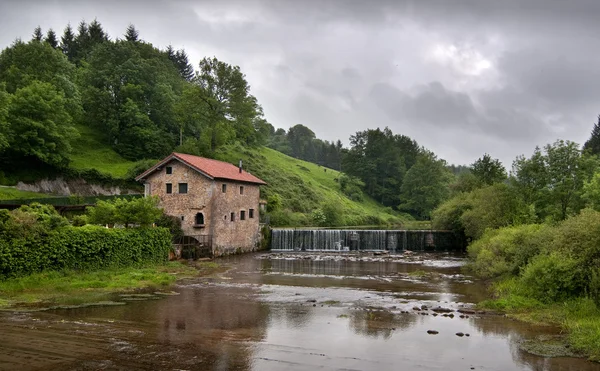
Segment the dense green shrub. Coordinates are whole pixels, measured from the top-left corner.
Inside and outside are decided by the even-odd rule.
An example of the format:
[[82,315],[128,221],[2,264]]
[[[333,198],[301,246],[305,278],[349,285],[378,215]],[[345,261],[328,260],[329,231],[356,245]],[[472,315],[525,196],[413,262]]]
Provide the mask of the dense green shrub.
[[483,278],[506,277],[516,277],[515,283],[526,296],[546,302],[560,301],[576,297],[590,297],[600,304],[600,212],[587,209],[555,226],[545,225],[522,225],[487,231],[483,236],[468,247],[471,260],[469,266],[475,274]]
[[88,207],[86,211],[88,218],[89,224],[98,224],[102,225],[111,224],[121,224],[127,226],[134,224],[144,226],[148,226],[157,221],[163,213],[162,209],[158,208],[159,201],[158,197],[144,197],[128,200],[120,197],[110,201],[98,201],[96,205],[92,207]]
[[171,236],[168,230],[164,228],[110,229],[89,225],[82,227],[64,227],[51,231],[47,234],[34,234],[8,239],[0,239],[0,277],[9,277],[20,276],[46,270],[77,269],[96,269],[108,267],[123,267],[165,262],[168,258],[168,253],[171,246]]
[[585,279],[585,272],[578,266],[579,262],[577,260],[556,252],[539,255],[532,260],[524,269],[520,279],[520,283],[529,297],[548,303],[561,301],[582,295],[585,291],[586,286]]
[[513,275],[518,275],[521,268],[526,266],[532,258],[539,254],[544,247],[550,242],[552,233],[549,227],[541,225],[522,225],[493,230],[488,230],[480,239],[472,243],[468,248],[469,255],[471,259],[469,266],[477,275],[483,278],[492,278],[508,274]]

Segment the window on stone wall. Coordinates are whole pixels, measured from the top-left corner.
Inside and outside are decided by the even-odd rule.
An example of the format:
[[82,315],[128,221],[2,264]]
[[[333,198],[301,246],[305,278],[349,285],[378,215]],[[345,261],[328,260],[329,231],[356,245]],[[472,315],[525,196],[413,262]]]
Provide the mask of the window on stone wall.
[[244,186],[240,186],[240,194],[243,195],[244,193]]
[[227,188],[227,185],[226,184],[222,184],[222,193],[225,193]]
[[246,213],[245,210],[241,210],[243,211],[240,211],[240,220],[245,220]]
[[254,218],[254,209],[249,209],[249,218],[252,218],[250,219]]
[[180,194],[186,194],[188,191],[188,184],[186,183],[179,183],[178,186],[179,189],[178,190]]
[[235,214],[236,213],[232,212],[230,214],[230,220],[233,222],[235,219]]
[[166,174],[172,174],[172,167],[168,166],[166,168]]
[[195,224],[198,225],[204,225],[204,217],[203,213],[200,212],[196,214],[195,219]]
[[172,192],[172,184],[170,183],[166,183],[166,192],[167,194],[171,194]]
[[184,221],[184,216],[181,216],[181,221]]

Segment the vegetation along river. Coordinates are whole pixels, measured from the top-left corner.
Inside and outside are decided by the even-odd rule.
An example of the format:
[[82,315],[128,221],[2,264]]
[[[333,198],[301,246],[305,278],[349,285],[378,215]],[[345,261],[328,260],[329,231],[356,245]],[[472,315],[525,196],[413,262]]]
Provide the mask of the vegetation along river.
[[147,300],[128,300],[126,305],[31,312],[0,312],[0,370],[300,370],[576,370],[583,371],[600,370],[600,365],[578,358],[545,358],[525,352],[520,345],[523,341],[556,335],[558,330],[550,327],[537,327],[491,313],[473,313],[472,305],[488,296],[484,285],[461,272],[462,256],[439,253],[391,256],[366,254],[287,253],[254,254],[217,260],[231,268],[217,277],[192,279],[180,282],[173,290],[180,294]]

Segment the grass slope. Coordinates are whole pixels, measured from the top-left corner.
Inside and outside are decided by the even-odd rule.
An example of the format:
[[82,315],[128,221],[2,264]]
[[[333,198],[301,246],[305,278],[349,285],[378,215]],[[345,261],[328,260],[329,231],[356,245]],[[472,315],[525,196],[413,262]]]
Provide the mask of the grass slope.
[[26,191],[19,190],[15,188],[11,187],[4,186],[0,186],[0,200],[11,200],[20,199],[41,198],[52,197],[52,195],[41,193]]
[[242,158],[245,169],[268,183],[261,191],[263,198],[272,197],[277,194],[282,200],[282,209],[288,213],[283,223],[276,221],[275,225],[311,225],[312,221],[310,217],[311,212],[327,203],[335,205],[343,215],[344,225],[401,224],[408,218],[399,215],[390,209],[384,207],[371,198],[365,195],[361,202],[353,201],[343,193],[337,180],[341,173],[309,162],[296,159],[274,150],[265,147],[249,149],[239,145],[228,147],[220,151],[217,157],[221,160],[236,164]]
[[122,178],[126,175],[128,170],[135,164],[135,162],[124,159],[102,140],[102,135],[92,128],[82,125],[77,125],[76,127],[81,136],[72,143],[72,150],[70,167],[78,170],[95,169],[102,173],[108,174],[115,178]]

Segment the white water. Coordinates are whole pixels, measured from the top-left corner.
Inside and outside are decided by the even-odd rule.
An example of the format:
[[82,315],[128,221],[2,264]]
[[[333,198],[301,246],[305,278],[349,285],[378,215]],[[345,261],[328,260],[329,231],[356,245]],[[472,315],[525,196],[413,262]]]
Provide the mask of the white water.
[[272,233],[271,250],[276,251],[353,251],[357,250],[401,252],[405,250],[422,251],[436,251],[461,250],[460,245],[452,232],[444,231],[420,230],[335,230],[313,229],[274,229]]

